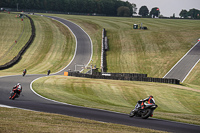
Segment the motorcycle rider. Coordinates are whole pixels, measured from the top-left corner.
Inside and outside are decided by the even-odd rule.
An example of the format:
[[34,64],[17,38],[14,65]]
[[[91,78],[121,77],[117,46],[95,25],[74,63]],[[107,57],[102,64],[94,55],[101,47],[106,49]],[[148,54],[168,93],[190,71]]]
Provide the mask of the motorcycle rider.
[[[22,92],[22,87],[20,83],[16,83],[18,84],[13,87],[13,91],[17,93],[18,96],[16,97],[19,97],[21,92]],[[8,98],[11,99],[11,96]],[[13,95],[13,97],[14,97],[14,96]]]
[[23,71],[23,76],[25,76],[27,71],[26,70],[25,68]]
[[49,75],[51,71],[49,69],[47,72],[47,75]]
[[151,95],[145,99],[141,100],[138,101],[136,105],[134,110],[132,111],[136,112],[140,109],[144,109],[144,102],[146,102],[147,100],[148,104],[154,104],[155,102],[155,100],[154,100],[152,95]]

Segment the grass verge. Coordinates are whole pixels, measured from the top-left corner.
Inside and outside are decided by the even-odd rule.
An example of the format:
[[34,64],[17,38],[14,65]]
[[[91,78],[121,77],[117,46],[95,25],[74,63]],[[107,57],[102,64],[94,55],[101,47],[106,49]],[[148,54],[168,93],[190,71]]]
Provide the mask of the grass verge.
[[154,130],[129,126],[107,123],[100,122],[78,118],[62,115],[46,113],[29,111],[18,109],[2,108],[1,106],[0,111],[0,131],[2,132],[6,132],[13,133],[20,132],[29,133],[48,132],[67,133],[65,132],[72,133],[78,133],[76,132],[86,133],[90,132],[91,133],[109,133],[113,132],[118,133],[124,132],[122,133],[140,133],[144,132],[155,133],[160,133],[161,131]]
[[103,109],[108,110],[125,113],[129,113],[133,109],[135,105],[138,100],[143,99],[149,96],[149,95],[153,95],[158,105],[153,117],[164,119],[200,125],[200,105],[200,96],[200,89],[195,89],[181,85],[177,85],[154,83],[143,82],[125,81],[107,80],[95,79],[90,79],[70,77],[60,76],[54,76],[52,77],[46,77],[36,81],[33,84],[33,89],[41,95],[54,100],[67,103],[86,107]]
[[0,22],[1,20],[0,29],[0,47],[1,51],[0,56],[0,65],[2,65],[8,62],[14,58],[19,52],[22,48],[28,41],[31,35],[31,27],[29,19],[25,17],[23,21],[18,17],[16,17],[16,14],[9,14],[1,13]]
[[27,69],[27,74],[40,74],[38,73],[46,74],[48,69],[50,69],[52,73],[56,72],[62,69],[63,68],[70,62],[74,55],[75,49],[75,39],[74,37],[67,27],[60,23],[51,19],[49,19],[45,17],[35,16],[31,16],[34,22],[36,29],[36,35],[34,40],[32,44],[23,56],[19,63],[12,67],[8,69],[0,71],[0,75],[10,75],[21,74],[23,70],[23,69]]

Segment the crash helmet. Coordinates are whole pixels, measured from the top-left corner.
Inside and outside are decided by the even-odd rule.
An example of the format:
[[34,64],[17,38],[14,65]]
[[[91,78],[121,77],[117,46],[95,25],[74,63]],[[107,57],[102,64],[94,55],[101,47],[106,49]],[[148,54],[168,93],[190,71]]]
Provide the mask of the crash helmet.
[[152,95],[148,96],[153,98],[153,96]]
[[22,84],[18,83],[17,82],[17,86]]

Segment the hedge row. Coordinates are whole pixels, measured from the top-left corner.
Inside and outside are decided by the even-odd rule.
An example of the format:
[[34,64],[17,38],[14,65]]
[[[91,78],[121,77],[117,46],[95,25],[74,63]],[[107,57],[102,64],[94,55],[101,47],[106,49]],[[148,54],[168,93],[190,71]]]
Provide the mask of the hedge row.
[[165,83],[176,84],[180,84],[180,80],[176,79],[159,78],[157,78],[147,77],[147,74],[128,73],[98,73],[100,72],[96,73],[94,72],[92,75],[80,73],[78,72],[68,72],[68,76],[82,77],[87,78],[105,79],[122,80],[136,81],[153,82]]
[[20,51],[17,56],[16,56],[10,61],[5,64],[0,66],[0,70],[7,69],[18,63],[22,56],[31,44],[33,41],[35,37],[35,26],[33,20],[27,15],[25,16],[28,18],[29,18],[31,24],[32,32],[32,33],[28,41],[25,45]]

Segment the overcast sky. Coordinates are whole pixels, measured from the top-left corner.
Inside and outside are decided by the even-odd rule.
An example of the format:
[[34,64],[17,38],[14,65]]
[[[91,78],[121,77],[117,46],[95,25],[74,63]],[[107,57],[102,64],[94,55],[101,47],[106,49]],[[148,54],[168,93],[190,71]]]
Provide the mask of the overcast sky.
[[194,8],[200,10],[200,0],[124,0],[122,1],[127,1],[131,3],[135,3],[138,9],[137,8],[137,13],[138,13],[140,8],[145,5],[149,9],[149,13],[150,12],[152,8],[157,7],[160,9],[161,15],[167,16],[168,17],[173,16],[173,13],[175,13],[175,16],[178,17],[179,17],[179,13],[180,13],[182,9],[184,9],[188,11],[190,10],[188,9],[192,9]]

